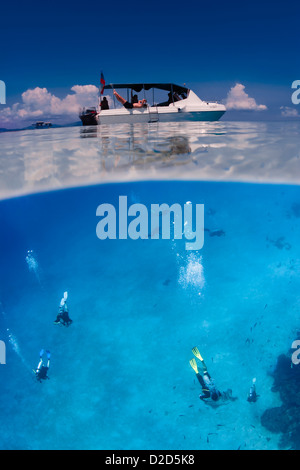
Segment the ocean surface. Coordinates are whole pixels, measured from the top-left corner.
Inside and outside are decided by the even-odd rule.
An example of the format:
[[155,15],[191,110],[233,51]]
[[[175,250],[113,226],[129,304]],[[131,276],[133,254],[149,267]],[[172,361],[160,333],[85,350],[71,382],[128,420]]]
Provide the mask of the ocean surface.
[[[299,337],[300,213],[300,122],[220,122],[214,123],[180,123],[46,129],[4,133],[0,135],[0,338],[6,349],[5,364],[1,364],[0,449],[49,449],[168,450],[229,449],[238,450],[300,448],[299,397],[290,402],[276,381],[290,390],[293,382],[288,373],[279,377],[278,357],[289,357],[292,342]],[[95,233],[99,219],[96,214],[99,204],[110,204],[118,210],[119,196],[127,196],[128,205],[143,204],[151,215],[152,204],[204,204],[204,246],[199,250],[187,250],[185,238],[176,238],[171,230],[169,239],[153,238],[150,226],[148,237],[141,239],[99,239]],[[235,400],[212,406],[200,400],[201,387],[189,363],[194,345],[198,347],[220,392],[230,389]],[[39,384],[35,375],[41,348],[52,352],[48,379]],[[74,321],[68,328],[54,324],[63,294],[67,291],[70,318]],[[246,401],[254,377],[259,397],[255,404]],[[278,416],[288,416],[288,422],[282,423]]]

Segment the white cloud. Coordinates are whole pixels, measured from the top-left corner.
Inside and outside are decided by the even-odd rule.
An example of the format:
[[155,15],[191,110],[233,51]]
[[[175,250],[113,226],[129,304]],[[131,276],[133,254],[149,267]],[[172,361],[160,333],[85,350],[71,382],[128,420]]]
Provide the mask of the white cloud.
[[234,87],[232,87],[228,93],[225,103],[227,109],[232,110],[250,110],[259,111],[266,110],[268,106],[262,105],[258,105],[255,100],[255,99],[250,97],[245,91],[245,86],[241,84],[237,83]]
[[285,117],[300,117],[300,116],[297,109],[285,106],[283,106],[279,109],[281,109],[281,115]]
[[35,89],[29,89],[22,94],[22,103],[16,103],[11,107],[6,107],[0,111],[0,127],[10,126],[14,127],[28,125],[29,120],[36,119],[40,119],[63,118],[71,120],[78,120],[78,112],[81,107],[97,106],[98,102],[98,88],[93,85],[74,85],[71,89],[72,93],[68,94],[63,98],[60,98],[50,92],[45,88],[36,87]]

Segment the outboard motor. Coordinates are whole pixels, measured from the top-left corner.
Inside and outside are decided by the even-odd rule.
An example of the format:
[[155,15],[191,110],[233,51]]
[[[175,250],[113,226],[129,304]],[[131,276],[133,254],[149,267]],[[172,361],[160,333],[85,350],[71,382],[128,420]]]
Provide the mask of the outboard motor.
[[85,108],[80,112],[79,116],[82,122],[83,126],[93,126],[98,124],[97,119],[97,113],[96,108],[91,108],[85,109]]

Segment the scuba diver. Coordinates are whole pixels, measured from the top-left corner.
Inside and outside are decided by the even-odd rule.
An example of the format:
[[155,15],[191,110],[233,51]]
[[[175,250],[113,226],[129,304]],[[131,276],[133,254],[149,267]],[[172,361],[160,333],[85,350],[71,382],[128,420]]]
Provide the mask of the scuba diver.
[[68,292],[64,292],[64,296],[61,300],[59,310],[59,312],[54,323],[54,324],[68,327],[72,324],[73,320],[70,319],[69,314],[68,305],[67,307]]
[[50,367],[50,360],[51,354],[50,356],[50,351],[46,351],[47,359],[47,364],[45,365],[43,361],[44,350],[42,349],[40,352],[40,360],[37,369],[32,371],[35,373],[37,379],[41,384],[43,379],[44,380],[49,379],[49,377],[47,375],[48,371]]
[[199,373],[196,361],[194,358],[190,360],[190,364],[196,374],[198,380],[202,388],[202,394],[199,395],[199,398],[207,404],[214,405],[218,402],[224,402],[229,400],[234,402],[237,398],[232,397],[232,391],[233,390],[229,389],[225,392],[221,392],[216,388],[213,380],[208,372],[207,367],[197,347],[194,347],[192,350],[193,354],[201,361],[203,368],[203,376]]
[[256,392],[256,378],[254,378],[251,385],[247,399],[248,402],[250,403],[254,403],[258,400],[259,396]]

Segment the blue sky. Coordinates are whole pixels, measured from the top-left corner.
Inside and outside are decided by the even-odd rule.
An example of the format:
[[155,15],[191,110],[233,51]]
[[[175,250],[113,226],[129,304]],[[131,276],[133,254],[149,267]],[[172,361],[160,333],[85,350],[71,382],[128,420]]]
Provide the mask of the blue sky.
[[[281,116],[280,108],[287,107],[299,111],[291,102],[291,83],[300,77],[298,53],[300,8],[299,1],[274,2],[265,0],[246,2],[171,1],[155,0],[147,3],[134,0],[126,2],[102,2],[91,0],[81,5],[73,1],[49,2],[34,1],[26,3],[4,2],[1,6],[1,28],[0,32],[1,48],[0,79],[5,81],[7,89],[7,107],[22,101],[21,95],[29,89],[44,88],[52,95],[61,99],[70,93],[74,85],[99,85],[100,70],[104,71],[106,82],[164,82],[185,83],[196,91],[202,98],[224,100],[231,88],[237,84],[242,84],[246,93],[258,103],[267,106],[266,116]],[[4,108],[0,104],[0,113]]]

